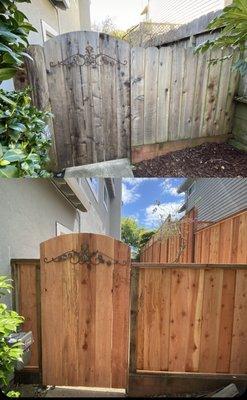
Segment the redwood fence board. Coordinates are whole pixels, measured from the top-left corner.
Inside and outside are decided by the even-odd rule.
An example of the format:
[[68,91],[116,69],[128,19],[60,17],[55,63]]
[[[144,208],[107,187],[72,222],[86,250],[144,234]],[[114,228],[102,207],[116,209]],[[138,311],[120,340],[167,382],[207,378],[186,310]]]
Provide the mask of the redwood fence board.
[[168,269],[164,263],[160,269],[157,263],[153,265],[137,263],[131,266],[138,270],[137,320],[133,328],[137,330],[135,335],[132,331],[132,340],[136,340],[136,346],[132,347],[135,351],[132,373],[145,371],[154,372],[173,372],[180,373],[184,372],[220,374],[247,374],[246,331],[247,322],[246,317],[247,305],[246,301],[247,275],[247,265],[228,265],[227,269],[219,265],[198,265],[198,269],[191,264],[169,265]]
[[22,328],[23,331],[32,331],[34,343],[32,344],[32,348],[31,358],[28,366],[24,367],[24,371],[40,372],[41,368],[41,361],[40,320],[40,264],[39,260],[12,260],[11,264],[12,266],[12,274],[14,285],[14,291],[13,306],[18,313],[25,318]]

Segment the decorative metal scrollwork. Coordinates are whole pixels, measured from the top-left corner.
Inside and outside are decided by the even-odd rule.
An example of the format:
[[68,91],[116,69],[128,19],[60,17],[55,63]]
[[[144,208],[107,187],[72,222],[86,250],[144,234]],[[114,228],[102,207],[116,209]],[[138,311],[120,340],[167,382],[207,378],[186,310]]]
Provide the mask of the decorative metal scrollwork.
[[83,264],[90,265],[94,265],[105,264],[110,267],[113,264],[118,264],[123,266],[127,265],[127,261],[121,261],[115,260],[109,256],[105,254],[98,251],[98,250],[90,253],[88,244],[86,244],[81,246],[81,250],[79,252],[74,250],[69,251],[62,254],[56,257],[50,259],[44,258],[44,263],[60,262],[69,260],[71,264],[75,265],[78,264],[85,265]]
[[78,53],[67,58],[64,60],[56,62],[58,63],[52,62],[50,62],[50,67],[54,67],[59,66],[57,67],[66,66],[76,66],[76,65],[80,67],[87,66],[91,66],[94,68],[103,64],[109,64],[113,66],[116,64],[127,65],[127,60],[124,60],[123,62],[103,53],[95,54],[94,49],[91,45],[88,45],[85,50],[85,54]]

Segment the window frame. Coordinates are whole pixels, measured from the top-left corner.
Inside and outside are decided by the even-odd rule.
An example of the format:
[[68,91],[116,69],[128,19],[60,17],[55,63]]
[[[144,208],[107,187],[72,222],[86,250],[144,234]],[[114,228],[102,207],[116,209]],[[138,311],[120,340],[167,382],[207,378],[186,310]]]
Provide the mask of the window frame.
[[56,237],[63,235],[74,233],[75,232],[71,230],[61,223],[57,221],[56,220],[55,227],[55,231]]
[[[109,211],[109,204],[110,198],[107,186],[106,187],[106,183],[104,183],[103,198],[103,203],[107,211]],[[108,205],[105,201],[105,190],[107,194]]]
[[50,39],[49,34],[53,37],[54,37],[60,34],[53,28],[43,20],[41,18],[41,24],[42,32],[43,42],[45,42]]
[[[88,184],[97,202],[99,202],[99,191],[100,183],[99,178],[95,178],[91,177],[92,178],[86,178]],[[92,181],[94,179],[98,180],[97,181],[97,192],[95,191],[95,187],[93,186]]]

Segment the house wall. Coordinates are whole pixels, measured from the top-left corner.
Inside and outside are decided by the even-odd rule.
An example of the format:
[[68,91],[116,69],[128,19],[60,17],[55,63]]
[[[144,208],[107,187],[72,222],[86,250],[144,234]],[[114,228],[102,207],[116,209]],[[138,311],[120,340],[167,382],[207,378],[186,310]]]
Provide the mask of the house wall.
[[71,0],[69,9],[63,10],[53,5],[51,1],[47,0],[32,0],[31,3],[19,3],[18,7],[29,19],[32,24],[38,31],[37,33],[31,31],[29,40],[31,44],[43,44],[43,38],[41,20],[42,20],[46,23],[59,34],[83,29],[86,30],[90,29],[90,0]]
[[89,181],[85,178],[80,179],[80,180],[80,187],[84,194],[87,198],[89,200],[90,206],[87,213],[81,213],[81,219],[80,217],[81,224],[80,228],[81,232],[102,233],[109,235],[117,239],[120,239],[120,232],[121,210],[121,179],[114,179],[115,191],[115,197],[110,199],[107,211],[103,201],[104,191],[104,186],[106,183],[104,179],[99,179],[99,186],[98,197],[95,196],[90,186]]
[[[30,23],[36,28],[37,32],[30,32],[29,39],[29,44],[43,44],[44,40],[42,28],[42,21],[49,25],[57,34],[68,33],[66,32],[81,30],[91,30],[90,7],[90,0],[71,0],[71,5],[69,9],[63,10],[56,7],[48,0],[31,0],[31,3],[18,3],[18,7],[28,18]],[[6,81],[0,86],[6,90],[14,90],[13,79]]]
[[187,199],[187,211],[190,211],[194,206],[198,213],[198,219],[205,221],[216,221],[247,208],[247,179],[243,178],[235,178],[231,179],[227,178],[203,178],[195,180],[195,190],[190,196],[186,195]]
[[[79,228],[78,219],[78,213],[60,193],[49,180],[43,179],[2,180],[0,183],[0,219],[1,223],[0,236],[0,275],[10,275],[11,271],[10,266],[10,260],[17,258],[39,258],[39,244],[44,241],[56,235],[56,222],[59,222],[71,230],[77,232]],[[7,300],[10,305],[10,296]]]
[[149,0],[149,18],[153,22],[166,22],[178,24],[183,24],[210,12],[218,10],[224,8],[225,4],[231,2],[231,0],[183,0],[185,1],[177,0],[168,0],[164,1],[160,0]]

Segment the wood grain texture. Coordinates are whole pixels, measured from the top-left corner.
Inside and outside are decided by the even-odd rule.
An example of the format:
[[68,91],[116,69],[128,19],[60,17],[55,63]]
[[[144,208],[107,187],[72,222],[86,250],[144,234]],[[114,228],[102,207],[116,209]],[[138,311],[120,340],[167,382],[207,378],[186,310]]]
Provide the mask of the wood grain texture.
[[[128,246],[107,236],[88,234],[71,234],[55,238],[41,244],[41,305],[43,366],[43,383],[54,385],[91,386],[125,388],[127,383],[129,338],[129,301],[130,279],[130,256]],[[51,258],[72,250],[80,251],[82,244],[88,244],[90,252],[99,251],[121,262],[126,261],[126,266],[115,263],[111,265],[101,264],[95,265],[91,263],[87,265],[73,264],[69,261],[45,263],[44,258]]]
[[[130,48],[128,43],[112,38],[108,35],[95,32],[80,31],[61,35],[46,42],[44,48],[49,93],[54,120],[55,138],[59,165],[61,169],[66,167],[98,162],[102,161],[129,157],[130,149]],[[72,63],[73,57],[79,54],[84,56],[89,45],[93,48],[93,56],[98,57],[96,65],[79,65]],[[52,66],[51,62],[55,64],[65,60],[65,64]],[[84,59],[80,57],[80,64]]]
[[[137,74],[140,78],[132,96],[132,161],[137,162],[183,148],[190,147],[195,139],[201,139],[203,143],[210,139],[217,141],[221,137],[230,135],[233,122],[234,107],[233,99],[238,87],[238,76],[232,69],[232,58],[227,58],[219,63],[209,63],[211,59],[226,57],[231,53],[227,50],[223,52],[219,50],[202,54],[195,54],[192,48],[177,44],[159,48],[149,47],[145,50],[138,48],[132,49],[133,75]],[[143,65],[144,51],[145,52],[144,69]],[[234,56],[234,61],[238,56],[237,52]],[[142,101],[144,95],[144,113]],[[184,147],[182,147],[181,141],[184,141]],[[152,150],[151,145],[157,145]]]
[[40,329],[40,307],[39,296],[40,292],[39,279],[39,260],[28,261],[22,260],[15,260],[12,265],[12,276],[14,283],[14,289],[15,295],[14,308],[19,314],[25,318],[24,322],[22,325],[22,330],[27,332],[32,331],[34,342],[31,347],[31,358],[29,364],[24,369],[24,370],[34,369],[40,372],[41,368],[41,352]]
[[215,264],[210,265],[197,264],[196,269],[193,264],[177,265],[156,263],[152,264],[147,262],[140,265],[138,263],[132,264],[132,268],[138,272],[138,294],[136,298],[137,320],[135,315],[135,333],[133,337],[136,341],[134,360],[134,368],[130,371],[159,373],[163,371],[178,373],[213,374],[246,374],[247,369],[246,338],[246,293],[247,265]]

